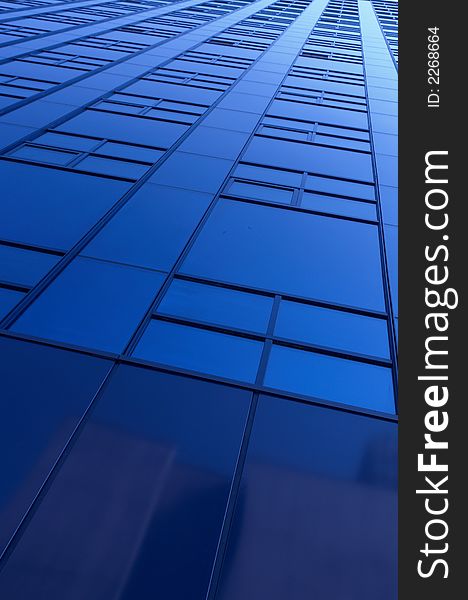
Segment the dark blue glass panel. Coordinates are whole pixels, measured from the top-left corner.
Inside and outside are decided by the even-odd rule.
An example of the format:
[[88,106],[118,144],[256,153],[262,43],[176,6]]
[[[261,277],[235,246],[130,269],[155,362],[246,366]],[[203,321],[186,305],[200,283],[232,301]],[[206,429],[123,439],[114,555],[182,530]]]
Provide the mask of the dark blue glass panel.
[[311,122],[320,122],[340,126],[364,129],[368,129],[368,118],[366,112],[342,110],[317,104],[304,103],[274,100],[269,114],[285,118],[294,119],[300,119]]
[[125,91],[131,94],[143,95],[152,98],[160,98],[182,102],[191,102],[201,104],[210,105],[216,101],[221,94],[221,92],[208,89],[199,88],[188,85],[176,85],[165,82],[158,82],[145,80],[141,80],[128,87]]
[[216,192],[228,173],[232,165],[232,161],[182,152],[174,152],[165,163],[161,165],[154,175],[152,175],[149,181],[153,183],[171,186],[177,185],[178,187],[206,192]]
[[271,350],[264,382],[266,386],[330,401],[387,413],[394,413],[395,409],[391,369],[375,365],[287,347],[274,345]]
[[263,343],[249,339],[188,326],[157,320],[153,320],[149,325],[134,353],[136,357],[164,364],[224,377],[231,379],[254,382],[256,375],[263,347]]
[[302,296],[327,300],[336,303],[380,310],[384,308],[379,250],[378,229],[372,225],[269,207],[225,200],[218,204],[203,228],[182,267],[185,273]]
[[179,124],[105,112],[93,110],[88,110],[57,127],[57,131],[82,135],[96,136],[111,140],[115,140],[164,148],[168,148],[186,131],[187,126]]
[[322,408],[312,407],[275,398],[261,397],[257,409],[242,480],[216,600],[262,599],[277,600],[396,600],[397,575],[397,495],[396,491],[397,459],[396,425],[386,422]]
[[235,328],[265,333],[267,328],[274,299],[270,297],[246,293],[229,289],[180,280],[174,280],[158,308],[158,312]]
[[[2,414],[0,420],[0,507],[0,553],[8,541],[42,485],[75,427],[87,408],[110,367],[107,361],[79,354],[6,338],[0,338],[0,369],[2,385]],[[3,594],[0,588],[0,596],[8,598],[9,594]]]
[[366,154],[313,145],[306,145],[287,141],[270,139],[261,137],[255,137],[250,144],[242,160],[284,168],[303,170],[331,176],[373,182],[373,174],[371,156]]
[[2,203],[0,209],[0,237],[8,240],[61,249],[67,249],[77,242],[131,186],[127,183],[48,168],[18,163],[2,161],[0,165],[0,178],[4,184]]
[[13,330],[39,337],[48,338],[77,345],[117,352],[122,350],[159,289],[164,279],[164,274],[86,258],[76,258],[52,283],[13,325]]
[[206,117],[203,122],[207,126],[214,127],[229,128],[230,130],[243,131],[250,133],[256,125],[258,121],[258,116],[254,114],[240,111],[215,108]]
[[373,185],[368,185],[337,179],[308,175],[306,178],[305,188],[310,190],[327,194],[334,194],[341,195],[345,197],[353,197],[366,200],[375,200],[375,193]]
[[14,290],[4,288],[0,288],[0,319],[3,319],[16,304],[23,298],[25,294],[21,292]]
[[297,187],[301,186],[302,177],[301,173],[294,172],[264,167],[240,164],[234,171],[234,175],[242,178],[265,182],[266,183],[283,185]]
[[170,270],[210,202],[212,196],[202,193],[146,183],[132,198],[90,243],[84,250],[82,254],[133,265],[164,270]]
[[259,185],[254,183],[246,182],[234,180],[226,191],[231,195],[233,195],[248,199],[255,199],[282,204],[291,204],[293,196],[293,191],[289,189],[277,187]]
[[127,144],[123,144],[111,142],[107,142],[98,148],[98,154],[126,159],[151,163],[155,163],[164,153],[163,151],[156,150],[149,148]]
[[277,336],[341,350],[347,350],[355,353],[385,358],[389,357],[388,333],[386,320],[367,317],[351,313],[333,310],[294,302],[282,301],[280,305],[275,328],[275,332]]
[[239,93],[233,91],[222,99],[218,106],[223,109],[230,109],[238,111],[244,111],[261,115],[267,107],[270,99],[265,97],[251,94]]
[[61,600],[72,598],[92,600],[153,600],[157,598],[176,600],[204,600],[210,575],[250,401],[250,394],[244,391],[133,367],[119,367],[22,537],[0,575],[0,596],[17,600]]
[[129,162],[102,157],[94,156],[87,156],[84,160],[80,161],[78,169],[95,173],[109,175],[115,177],[121,177],[138,180],[148,169],[150,165],[144,165],[137,163]]
[[56,147],[79,151],[88,151],[94,148],[100,141],[96,138],[89,138],[78,136],[73,136],[59,133],[52,131],[50,131],[34,140],[36,143]]
[[56,165],[66,165],[77,157],[77,153],[65,151],[24,145],[9,154],[15,158],[19,158],[35,162],[41,162]]
[[304,192],[301,201],[301,207],[316,211],[343,216],[347,216],[362,219],[376,221],[377,218],[375,205],[370,203],[354,201],[349,199]]
[[186,140],[181,147],[181,151],[202,155],[214,156],[218,158],[235,159],[249,137],[248,133],[227,130],[210,127],[200,126]]
[[14,247],[2,245],[0,243],[0,280],[6,281],[27,286],[33,286],[57,263],[60,257],[55,255]]

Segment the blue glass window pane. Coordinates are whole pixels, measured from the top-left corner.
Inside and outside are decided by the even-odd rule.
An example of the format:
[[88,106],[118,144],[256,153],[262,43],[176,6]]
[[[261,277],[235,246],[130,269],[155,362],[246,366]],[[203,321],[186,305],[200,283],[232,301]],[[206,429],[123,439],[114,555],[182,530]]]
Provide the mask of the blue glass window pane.
[[285,128],[262,126],[259,131],[260,133],[269,137],[275,137],[289,140],[308,141],[309,131],[300,131],[293,129],[288,128],[292,124],[288,123],[289,126]]
[[2,245],[0,243],[0,280],[27,286],[33,286],[59,261],[60,257],[55,255],[14,247]]
[[377,217],[375,205],[368,203],[355,201],[347,199],[315,194],[304,192],[301,201],[301,207],[327,213],[375,221]]
[[91,242],[84,250],[83,254],[107,260],[111,260],[133,265],[164,270],[170,270],[202,216],[212,198],[208,194],[151,184],[144,185]]
[[264,167],[240,164],[234,171],[235,176],[242,178],[260,181],[267,183],[297,187],[301,186],[302,177],[302,173],[296,173],[284,170],[275,169]]
[[263,344],[253,340],[163,321],[153,320],[146,331],[134,352],[134,356],[159,363],[238,380],[254,382],[262,352]]
[[282,300],[280,304],[275,329],[275,334],[280,337],[296,340],[331,348],[384,358],[389,358],[388,332],[386,320],[373,318],[346,312]]
[[260,137],[254,137],[243,157],[245,161],[271,165],[272,166],[316,172],[326,175],[365,181],[373,181],[372,161],[370,155],[326,147],[322,147]]
[[326,193],[333,193],[347,197],[361,198],[365,200],[375,200],[374,185],[366,185],[348,181],[343,181],[338,179],[319,177],[311,175],[307,175],[306,179],[305,188],[314,191]]
[[398,227],[391,225],[385,225],[385,239],[387,254],[387,264],[389,273],[391,297],[394,314],[398,317]]
[[[323,105],[279,100],[274,100],[269,111],[271,115],[292,119],[300,119],[314,123],[317,122],[327,123],[334,125],[353,128],[368,129],[368,118],[366,112],[345,110],[329,107]],[[335,67],[337,63],[333,63]],[[341,88],[338,92],[342,92]]]
[[365,151],[370,151],[370,146],[369,142],[365,142],[347,139],[340,137],[331,136],[325,135],[316,135],[314,139],[314,143],[319,144],[335,146],[347,149],[351,149]]
[[[74,597],[89,600],[205,599],[250,403],[250,392],[138,368],[122,366],[117,369],[28,526],[0,575],[0,594],[2,598],[62,600]],[[68,380],[77,386],[73,376]]]
[[229,187],[227,193],[249,199],[249,198],[284,204],[291,204],[293,196],[293,191],[287,189],[261,185],[239,181],[233,181]]
[[60,249],[68,249],[86,233],[129,188],[132,184],[38,166],[2,161],[0,165],[0,179],[4,182],[3,197],[0,207],[0,237],[10,240],[35,245]]
[[57,133],[50,131],[34,140],[36,143],[78,151],[88,151],[94,148],[99,143],[98,139],[75,136]]
[[57,131],[100,137],[106,139],[115,140],[138,144],[168,148],[186,131],[187,126],[178,124],[104,112],[102,111],[88,110],[57,127]]
[[379,190],[382,212],[384,224],[398,226],[398,188],[383,186],[379,186]]
[[53,339],[77,345],[117,352],[122,350],[158,291],[164,279],[164,275],[160,273],[83,258],[76,258],[52,283],[13,325],[12,329],[38,337]]
[[171,315],[247,330],[265,333],[267,328],[273,303],[272,298],[214,286],[179,280],[174,280],[158,308],[158,312]]
[[384,154],[394,156],[398,156],[398,135],[381,134],[377,133],[373,135],[374,147],[377,154]]
[[155,163],[164,153],[163,151],[156,150],[149,148],[127,144],[121,144],[112,142],[108,142],[99,147],[99,148],[96,152],[101,155],[106,155],[126,159],[151,163]]
[[216,600],[234,600],[252,598],[252,589],[256,599],[283,600],[345,600],[394,600],[397,596],[397,426],[393,423],[270,397],[260,397],[256,413]]
[[77,157],[77,153],[49,149],[25,145],[14,151],[9,154],[10,156],[27,160],[42,162],[55,165],[66,165],[72,161],[73,159]]
[[238,155],[250,135],[244,132],[239,132],[202,126],[196,128],[184,142],[181,146],[181,151],[192,153],[199,155],[205,155],[228,159],[235,159]]
[[232,161],[228,160],[182,152],[174,152],[158,169],[148,180],[153,183],[170,186],[177,185],[178,187],[205,192],[210,192],[215,193],[229,172],[232,165]]
[[274,345],[271,351],[265,377],[265,385],[271,387],[335,402],[382,412],[395,413],[393,387],[391,369],[370,364]]
[[378,234],[377,228],[371,225],[282,209],[226,200],[218,204],[203,228],[182,267],[184,273],[311,298],[321,299],[340,304],[380,310],[384,309]]
[[210,90],[187,85],[182,85],[172,84],[165,82],[160,82],[144,80],[140,80],[126,88],[126,92],[137,95],[148,96],[152,98],[160,98],[182,102],[191,102],[208,106],[215,102],[221,94],[219,91]]
[[21,292],[4,288],[0,288],[0,319],[3,319],[18,302],[23,298],[25,294]]
[[[0,478],[2,482],[0,489],[0,552],[8,541],[42,485],[78,422],[84,413],[111,365],[107,361],[80,354],[6,338],[0,338],[0,375],[2,383],[2,412],[0,420]],[[4,591],[0,587],[0,597],[10,597]]]
[[319,134],[334,135],[341,135],[354,138],[365,141],[369,141],[370,136],[368,131],[360,131],[356,130],[344,129],[340,127],[333,127],[319,124],[317,130]]
[[251,132],[257,124],[258,120],[258,116],[257,115],[240,111],[215,108],[207,115],[203,122],[206,126],[228,128],[233,130]]
[[148,169],[150,165],[143,165],[141,164],[116,160],[94,156],[89,156],[80,161],[76,168],[87,171],[102,174],[133,179],[139,179]]

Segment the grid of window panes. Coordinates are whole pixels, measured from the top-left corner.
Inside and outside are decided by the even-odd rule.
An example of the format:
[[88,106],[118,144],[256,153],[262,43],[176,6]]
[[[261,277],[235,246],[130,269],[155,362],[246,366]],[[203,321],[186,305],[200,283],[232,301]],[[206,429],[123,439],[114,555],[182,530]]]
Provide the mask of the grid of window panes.
[[398,0],[372,0],[372,4],[380,25],[396,62],[398,63]]
[[[150,555],[160,561],[158,592],[175,600],[229,600],[285,597],[285,580],[276,585],[264,573],[279,570],[279,555],[269,556],[270,549],[283,547],[281,528],[263,546],[244,539],[244,511],[261,541],[264,525],[255,513],[265,502],[265,490],[280,483],[311,500],[318,488],[324,506],[347,494],[362,508],[376,507],[368,524],[382,535],[371,540],[354,530],[345,515],[341,524],[324,509],[323,523],[361,543],[360,565],[376,552],[383,568],[367,587],[345,570],[343,579],[360,599],[395,599],[393,530],[382,532],[380,522],[392,523],[394,503],[396,352],[395,232],[396,224],[396,48],[397,2],[366,0],[164,0],[106,1],[0,1],[0,173],[4,192],[0,207],[0,338],[12,363],[2,376],[9,381],[23,362],[33,374],[23,382],[25,398],[36,383],[45,414],[30,408],[31,424],[20,431],[40,449],[42,465],[33,480],[25,480],[0,542],[8,551],[0,578],[0,593],[51,600],[70,597],[128,600],[148,598],[144,581],[153,577],[144,565]],[[111,549],[104,572],[69,578],[19,582],[15,574],[24,562],[36,565],[35,544],[66,497],[77,471],[113,472],[103,456],[109,453],[125,463],[122,480],[148,500],[133,499],[115,522],[129,522],[110,545],[127,547],[132,559]],[[347,544],[337,541],[329,564],[310,580],[302,560],[313,537],[322,548],[327,531],[306,532],[286,559],[299,585],[286,593],[293,599],[341,597],[331,572]],[[86,509],[91,527],[99,529],[107,494],[115,495],[117,479],[108,474],[106,491],[90,493],[89,508],[67,507],[68,534],[76,540],[79,522]],[[287,499],[271,502],[272,518],[280,522],[296,512],[303,521],[305,508]],[[187,580],[171,577],[179,552],[170,548],[171,536],[185,547],[182,559]],[[206,490],[215,512],[210,516],[197,514]],[[157,543],[148,532],[162,514],[166,520]],[[305,479],[287,478],[302,469],[304,456],[314,466]],[[200,520],[198,533],[181,533],[180,522]],[[322,468],[314,455],[337,452]],[[34,500],[35,517],[17,529]],[[197,492],[195,471],[203,465],[204,483]],[[198,498],[185,504],[184,485]],[[52,436],[47,423],[55,418],[61,423]],[[56,387],[54,360],[63,372]],[[50,547],[62,554],[59,534]],[[166,475],[173,497],[163,496]],[[201,554],[195,539],[209,540]],[[260,468],[264,456],[275,472]],[[248,481],[253,500],[242,496]],[[21,477],[27,461],[13,467]],[[150,479],[154,465],[162,480]],[[287,529],[293,540],[298,523]],[[26,411],[19,395],[18,415]],[[335,483],[323,485],[323,472]]]
[[[30,235],[5,236],[4,255],[38,265],[32,279],[18,277],[6,287],[7,327],[13,331],[151,361],[158,364],[284,391],[292,394],[387,413],[394,413],[392,328],[387,318],[386,283],[382,275],[381,248],[357,1],[330,1],[294,60],[280,72],[262,70],[258,58],[268,59],[268,50],[307,5],[304,1],[280,1],[264,8],[113,90],[27,136],[26,140],[6,148],[1,166],[6,177],[35,179],[50,199],[52,189],[78,188],[63,207],[62,224],[55,228],[39,227]],[[115,314],[108,307],[110,290],[124,289],[131,279],[135,299],[121,297],[123,318],[108,331]],[[262,306],[260,324],[237,322],[236,313],[251,312],[250,306]],[[108,280],[105,289],[89,294],[84,281]],[[68,70],[74,74],[75,67],[41,63],[48,69]],[[73,304],[62,314],[56,308],[67,304],[66,293],[73,294]],[[337,374],[336,378],[315,377],[325,368]],[[34,94],[17,112],[37,105]],[[228,110],[238,122],[227,130]],[[204,175],[198,190],[192,170]],[[217,304],[227,313],[220,321],[215,312]],[[8,310],[24,297],[19,310]],[[203,312],[193,309],[196,297]],[[260,104],[256,113],[247,103]],[[205,2],[195,7],[202,14]],[[15,103],[6,115],[15,114]]]

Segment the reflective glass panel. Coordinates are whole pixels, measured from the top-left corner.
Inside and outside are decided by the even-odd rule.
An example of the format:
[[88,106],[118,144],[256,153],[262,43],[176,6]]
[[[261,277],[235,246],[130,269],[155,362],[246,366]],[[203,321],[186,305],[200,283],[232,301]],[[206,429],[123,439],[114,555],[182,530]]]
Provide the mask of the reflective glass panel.
[[0,161],[0,179],[4,182],[2,202],[0,208],[0,237],[13,241],[60,249],[68,249],[84,235],[130,187],[129,183],[20,163]]
[[[76,353],[7,338],[0,338],[0,375],[2,383],[2,405],[0,423],[0,476],[2,483],[0,487],[0,552],[8,541],[33,500],[75,428],[111,366],[108,361]],[[16,596],[5,593],[0,584],[0,596],[7,598]]]
[[205,598],[250,403],[250,394],[245,391],[133,367],[122,366],[113,375],[47,493],[0,575],[0,596],[17,600],[62,600],[67,599],[108,600],[200,599]]
[[265,333],[267,328],[273,303],[272,298],[265,296],[246,293],[230,289],[180,280],[174,280],[158,308],[158,312],[221,325]]
[[208,194],[151,184],[145,184],[99,233],[84,250],[83,254],[107,260],[111,260],[133,265],[164,270],[168,270],[172,267],[203,214],[211,198]]
[[397,595],[397,424],[333,410],[309,406],[272,397],[261,397],[256,412],[216,600],[235,600],[251,598],[275,600],[345,600],[394,600]]
[[237,380],[253,382],[255,379],[263,347],[261,342],[235,336],[158,320],[152,320],[134,352],[134,356],[159,363],[174,366],[193,371],[198,371]]
[[333,310],[326,308],[282,300],[280,305],[275,328],[275,332],[277,336],[333,348],[368,355],[385,358],[389,357],[388,333],[386,320],[368,317],[347,312]]
[[375,365],[297,349],[274,345],[270,354],[264,383],[268,386],[287,391],[343,404],[360,407],[381,412],[395,413],[395,409],[391,369]]
[[184,273],[306,297],[327,300],[335,303],[379,310],[384,310],[384,306],[379,249],[378,229],[372,225],[276,208],[226,200],[218,204],[203,228],[182,267]]
[[85,258],[77,258],[61,273],[13,325],[12,329],[38,337],[49,338],[77,345],[117,352],[121,351],[151,303],[164,279],[164,274]]
[[0,244],[0,280],[11,282],[28,286],[33,286],[57,263],[60,258],[59,256]]

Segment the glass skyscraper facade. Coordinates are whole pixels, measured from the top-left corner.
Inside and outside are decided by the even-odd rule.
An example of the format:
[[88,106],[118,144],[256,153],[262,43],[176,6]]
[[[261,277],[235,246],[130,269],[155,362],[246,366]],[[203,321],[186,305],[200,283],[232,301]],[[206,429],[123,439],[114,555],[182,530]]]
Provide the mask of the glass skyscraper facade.
[[0,3],[0,327],[2,410],[0,425],[0,598],[7,600],[390,600],[396,599],[397,174],[397,2],[388,0],[313,0],[111,1],[5,0]]

